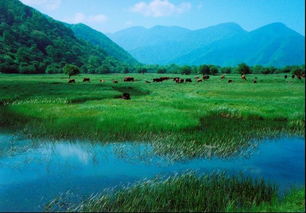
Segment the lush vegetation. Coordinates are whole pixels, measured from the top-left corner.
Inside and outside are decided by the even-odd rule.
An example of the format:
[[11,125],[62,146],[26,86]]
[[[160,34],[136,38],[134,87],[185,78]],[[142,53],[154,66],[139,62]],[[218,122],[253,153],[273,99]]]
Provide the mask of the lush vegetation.
[[[102,75],[81,75],[72,77],[76,80],[76,84],[67,84],[68,76],[60,75],[14,75],[0,74],[0,125],[4,128],[14,129],[32,137],[39,137],[61,139],[87,139],[103,141],[147,141],[152,143],[158,153],[179,158],[206,155],[207,151],[206,145],[213,145],[217,147],[214,151],[219,155],[232,155],[248,144],[250,139],[283,134],[304,134],[305,116],[304,111],[305,103],[304,80],[289,78],[285,79],[283,74],[279,75],[247,75],[248,80],[242,80],[239,75],[226,75],[224,80],[217,76],[213,76],[207,81],[200,83],[194,81],[190,83],[178,84],[171,80],[158,83],[144,83],[157,77],[169,75],[145,74],[132,74],[136,82],[123,82],[124,74]],[[119,99],[123,93],[131,94],[131,100]],[[81,81],[85,77],[91,77],[91,83],[85,83]],[[257,85],[251,81],[257,76]],[[232,84],[226,83],[229,79],[233,80]],[[181,77],[187,77],[180,75],[170,75]],[[105,83],[99,83],[102,78]],[[118,80],[118,85],[112,82]]]
[[181,66],[173,64],[171,65],[139,65],[132,69],[122,70],[123,73],[127,73],[129,72],[134,73],[136,72],[141,73],[143,72],[163,74],[163,73],[178,74],[190,75],[191,74],[195,75],[196,74],[210,75],[225,74],[239,74],[243,73],[248,74],[279,74],[281,73],[294,74],[298,76],[305,74],[305,65],[301,65],[287,66],[279,68],[272,66],[264,66],[258,65],[254,66],[250,66],[244,63],[242,63],[235,66],[231,66],[223,67],[216,65],[209,65],[205,64],[197,66]]
[[256,180],[241,176],[234,177],[224,174],[215,174],[204,176],[197,176],[193,174],[185,174],[185,175],[170,177],[164,180],[160,179],[156,179],[145,181],[123,189],[110,193],[94,196],[75,206],[66,203],[64,199],[58,198],[49,203],[46,207],[48,211],[53,210],[59,210],[87,212],[210,212],[251,211],[303,211],[305,207],[304,198],[304,189],[299,190],[295,190],[283,198],[278,198],[278,191],[276,187],[261,180]]
[[115,43],[102,33],[95,30],[83,24],[77,24],[75,25],[67,25],[68,27],[72,29],[76,37],[84,40],[88,42],[105,50],[105,51],[108,55],[112,56],[117,59],[128,64],[133,64],[135,65],[139,63],[128,53]]
[[111,57],[105,50],[100,47],[94,46],[84,41],[77,39],[72,30],[67,27],[62,23],[54,20],[29,7],[24,5],[17,0],[0,0],[0,72],[7,73],[23,73],[27,74],[42,73],[59,73],[63,72],[63,67],[67,64],[73,64],[80,67],[83,72],[95,72],[92,70],[105,70],[105,66],[109,69],[115,70],[117,66],[123,66],[123,64],[113,57]]

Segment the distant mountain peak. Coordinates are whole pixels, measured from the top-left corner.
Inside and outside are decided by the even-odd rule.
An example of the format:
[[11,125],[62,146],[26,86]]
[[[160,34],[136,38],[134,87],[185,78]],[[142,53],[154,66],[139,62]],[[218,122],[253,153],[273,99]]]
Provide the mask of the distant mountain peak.
[[254,30],[255,31],[251,31],[251,33],[263,33],[263,32],[267,34],[277,34],[285,36],[294,35],[298,35],[302,36],[302,35],[288,27],[284,24],[280,22],[273,22],[275,23],[268,24],[263,26],[259,28]]

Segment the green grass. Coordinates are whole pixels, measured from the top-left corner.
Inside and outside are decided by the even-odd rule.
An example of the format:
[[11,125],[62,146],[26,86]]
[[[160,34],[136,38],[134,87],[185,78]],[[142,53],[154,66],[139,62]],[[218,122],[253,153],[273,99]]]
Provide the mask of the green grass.
[[254,206],[250,208],[242,209],[232,209],[232,211],[247,212],[305,212],[305,188],[301,188],[303,189],[294,189],[289,192],[284,198],[274,198],[274,199],[271,203],[264,202],[257,206]]
[[[304,135],[305,117],[304,111],[305,105],[305,87],[304,80],[292,79],[285,80],[282,75],[256,75],[259,83],[253,84],[251,80],[254,76],[248,75],[248,81],[242,81],[238,75],[227,75],[225,80],[221,80],[219,76],[212,76],[210,80],[200,83],[177,84],[172,81],[157,83],[145,84],[144,80],[149,80],[162,75],[152,74],[127,74],[136,78],[136,82],[123,82],[124,74],[104,75],[84,75],[75,77],[77,84],[67,84],[67,77],[63,75],[8,75],[0,74],[0,127],[18,131],[30,137],[54,139],[87,139],[101,141],[143,141],[152,142],[157,151],[162,154],[193,156],[206,154],[206,145],[214,145],[216,154],[229,155],[235,153],[242,147],[247,145],[251,138],[269,137],[284,134],[293,134]],[[127,101],[117,98],[124,92],[130,92],[132,99]],[[92,83],[81,83],[83,76],[92,78]],[[233,79],[234,83],[228,84],[226,79]],[[119,84],[113,84],[111,80],[119,80]],[[105,79],[106,83],[99,83],[99,79]]]
[[197,176],[191,173],[167,178],[166,180],[156,179],[145,181],[113,192],[93,196],[74,206],[61,198],[53,200],[46,207],[48,211],[53,210],[59,210],[87,212],[200,212],[261,211],[301,211],[305,208],[304,199],[304,189],[294,190],[283,198],[279,197],[277,188],[273,185],[266,183],[262,180],[256,180],[242,176],[235,177],[224,174],[214,174],[206,176]]

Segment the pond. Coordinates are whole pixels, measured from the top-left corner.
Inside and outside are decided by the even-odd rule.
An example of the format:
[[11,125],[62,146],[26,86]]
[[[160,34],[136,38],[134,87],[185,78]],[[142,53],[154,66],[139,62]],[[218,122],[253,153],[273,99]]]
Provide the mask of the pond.
[[231,174],[242,173],[257,178],[263,178],[272,183],[278,184],[283,191],[293,186],[304,186],[305,156],[305,147],[304,138],[294,137],[260,141],[258,146],[247,156],[237,156],[226,159],[222,158],[198,158],[181,161],[172,161],[165,157],[155,155],[153,149],[149,144],[131,143],[114,143],[102,145],[85,142],[77,142],[59,141],[55,142],[26,140],[9,134],[0,134],[0,211],[41,211],[47,202],[63,193],[69,191],[74,194],[81,195],[83,198],[93,193],[99,193],[105,189],[134,183],[143,179],[159,176],[163,177],[194,170],[200,174],[208,174],[215,171],[226,171]]

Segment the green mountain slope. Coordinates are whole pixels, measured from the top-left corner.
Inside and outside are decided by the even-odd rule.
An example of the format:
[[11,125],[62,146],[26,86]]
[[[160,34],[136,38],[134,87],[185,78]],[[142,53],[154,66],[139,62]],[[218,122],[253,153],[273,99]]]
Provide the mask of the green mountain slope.
[[82,71],[88,72],[102,66],[106,63],[110,64],[110,61],[114,63],[120,64],[120,62],[111,57],[103,50],[77,38],[71,29],[67,28],[64,24],[42,14],[36,10],[24,5],[19,0],[0,0],[0,72],[13,73],[48,73],[61,72],[64,65],[70,63],[82,67]]
[[131,55],[118,45],[111,40],[105,35],[104,34],[93,29],[86,25],[82,24],[76,24],[74,25],[67,25],[74,33],[77,38],[82,39],[102,49],[109,55],[121,61],[131,64],[136,64],[138,63]]

